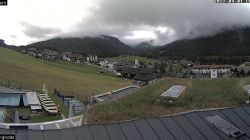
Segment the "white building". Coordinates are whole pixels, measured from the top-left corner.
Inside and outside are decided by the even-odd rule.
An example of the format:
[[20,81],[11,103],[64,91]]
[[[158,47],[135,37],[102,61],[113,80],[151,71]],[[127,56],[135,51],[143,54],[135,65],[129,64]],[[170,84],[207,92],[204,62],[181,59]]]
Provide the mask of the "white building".
[[94,57],[94,61],[98,61],[98,58],[96,54]]
[[139,60],[137,59],[135,59],[135,65],[137,66],[141,65],[139,63]]
[[97,62],[98,60],[98,56],[96,55],[90,55],[88,56],[87,57],[87,62]]
[[210,78],[218,78],[218,70],[216,69],[210,69]]
[[233,67],[232,65],[197,65],[193,66],[192,72],[194,73],[205,74],[209,74],[210,76],[210,78],[218,78],[218,74],[222,74],[230,72]]

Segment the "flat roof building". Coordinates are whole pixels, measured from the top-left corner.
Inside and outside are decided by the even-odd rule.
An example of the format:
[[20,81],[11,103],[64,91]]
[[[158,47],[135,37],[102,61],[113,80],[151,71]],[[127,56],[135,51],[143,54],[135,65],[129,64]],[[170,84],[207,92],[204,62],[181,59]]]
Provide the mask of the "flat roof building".
[[27,101],[26,93],[22,91],[17,90],[8,88],[1,86],[0,87],[0,106],[8,106],[12,107],[19,106],[28,106]]
[[38,110],[42,109],[41,106],[41,104],[38,98],[36,93],[34,92],[26,92],[19,90],[5,87],[1,86],[0,87],[0,106],[20,107],[32,107],[30,108],[34,110]]

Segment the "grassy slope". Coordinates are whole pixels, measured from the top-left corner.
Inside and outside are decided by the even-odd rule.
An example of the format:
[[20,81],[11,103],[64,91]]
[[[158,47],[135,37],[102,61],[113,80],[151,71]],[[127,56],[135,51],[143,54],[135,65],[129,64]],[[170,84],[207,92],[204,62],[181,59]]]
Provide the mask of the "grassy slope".
[[[214,108],[232,106],[242,104],[246,101],[247,97],[246,91],[244,91],[243,86],[245,84],[250,83],[249,77],[244,79],[218,79],[214,80],[208,79],[192,79],[166,79],[159,82],[153,85],[146,87],[137,93],[126,96],[118,100],[94,106],[90,112],[91,120],[93,123],[98,122],[98,123],[103,122],[117,121],[121,120],[132,119],[140,117],[146,117],[157,116],[176,113],[194,109]],[[187,88],[181,98],[176,101],[172,104],[167,101],[170,99],[166,98],[160,97],[161,92],[162,93],[174,84],[178,84],[185,85]]]
[[[91,94],[98,94],[126,86],[130,83],[126,83],[114,77],[107,76],[99,74],[97,66],[78,65],[61,61],[48,63],[41,60],[30,57],[8,49],[0,48],[0,82],[9,83],[6,81],[11,81],[11,87],[19,87],[21,82],[24,89],[30,89],[41,90],[43,84],[45,81],[50,94],[53,93],[54,87],[65,94],[71,95],[73,94],[77,96],[81,99],[84,99],[86,95]],[[38,116],[34,116],[32,122],[37,122],[58,119],[57,117],[48,116],[47,117],[45,113],[46,118],[42,118]],[[67,117],[68,109],[64,107],[61,101],[52,95],[51,96],[56,104],[60,104],[62,113]]]
[[128,83],[124,82],[117,78],[98,74],[98,68],[94,66],[80,65],[73,64],[60,61],[58,62],[49,63],[36,59],[32,58],[11,50],[7,49],[0,48],[0,80],[12,81],[19,87],[17,83],[22,82],[22,86],[31,89],[41,89],[45,81],[48,88],[51,93],[55,87],[56,88],[69,94],[73,93],[76,95],[83,96],[92,93],[90,94],[96,93],[94,94],[105,92],[110,90],[115,89],[128,85]]

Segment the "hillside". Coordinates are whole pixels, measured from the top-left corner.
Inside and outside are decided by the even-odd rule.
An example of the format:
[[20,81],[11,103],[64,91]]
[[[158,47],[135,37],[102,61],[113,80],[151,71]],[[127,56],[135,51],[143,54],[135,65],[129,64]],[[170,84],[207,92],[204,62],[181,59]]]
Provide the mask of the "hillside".
[[147,56],[160,57],[158,56],[174,57],[191,58],[189,57],[220,56],[226,57],[235,56],[249,56],[250,54],[250,29],[249,27],[247,28],[236,28],[229,30],[225,30],[213,36],[196,38],[195,39],[191,39],[179,40],[167,45],[147,51]]
[[[67,51],[71,51],[76,53],[80,53],[84,55],[92,54],[96,54],[102,57],[112,57],[127,54],[135,54],[137,55],[155,58],[164,57],[175,58],[186,58],[191,59],[203,57],[212,56],[221,57],[229,59],[233,56],[234,57],[240,57],[229,61],[232,63],[237,64],[242,62],[246,60],[246,58],[241,58],[244,56],[250,56],[250,27],[236,27],[232,29],[226,29],[212,36],[209,36],[191,39],[186,39],[178,40],[172,43],[163,46],[153,47],[150,44],[150,42],[144,42],[140,43],[133,47],[131,47],[123,43],[118,39],[113,37],[107,36],[90,37],[78,38],[57,38],[45,41],[39,42],[25,46],[26,47],[32,47],[40,49],[50,49],[55,50],[61,52]],[[195,59],[196,62],[200,60]],[[238,62],[231,62],[235,60]],[[215,59],[221,59],[220,57]],[[23,49],[23,47],[19,48]]]
[[57,38],[45,41],[43,41],[28,45],[25,47],[31,47],[41,49],[50,49],[55,50],[60,52],[71,51],[77,53],[84,54],[82,55],[96,54],[101,57],[106,57],[117,56],[123,54],[129,54],[133,52],[133,49],[127,45],[123,43],[118,39],[114,37],[107,36],[101,35],[103,36],[94,37],[74,38]]
[[82,99],[89,94],[98,94],[126,86],[130,84],[117,78],[103,75],[98,73],[98,68],[94,66],[84,65],[80,65],[68,63],[62,61],[56,62],[50,62],[50,63],[27,56],[9,49],[0,48],[0,82],[7,81],[11,81],[12,86],[19,87],[21,82],[22,88],[33,89],[41,89],[44,82],[45,82],[51,94],[55,88],[69,95],[73,94],[78,96]]

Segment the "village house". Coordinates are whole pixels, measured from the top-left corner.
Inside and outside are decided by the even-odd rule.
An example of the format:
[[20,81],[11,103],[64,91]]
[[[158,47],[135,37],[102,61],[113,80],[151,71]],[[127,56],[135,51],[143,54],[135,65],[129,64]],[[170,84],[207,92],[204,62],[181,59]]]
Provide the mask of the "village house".
[[82,56],[79,54],[72,54],[68,56],[70,57],[69,58],[70,62],[80,63],[82,59]]
[[83,55],[78,54],[74,54],[71,52],[63,52],[62,59],[67,61],[72,62],[79,64],[85,63],[85,61],[82,56]]
[[100,61],[99,63],[100,67],[101,67],[110,71],[116,70],[115,69],[115,64],[116,66],[117,62],[111,62],[107,60],[103,60],[105,61]]
[[[28,48],[28,49],[27,53],[26,51],[27,55],[31,56],[36,57],[42,56],[42,52],[38,50],[35,48]],[[23,50],[23,52],[24,52],[24,51]]]
[[153,68],[137,68],[137,70],[136,74],[134,78],[135,82],[139,84],[144,85],[152,83],[152,81],[153,81],[158,78],[162,78],[161,77],[158,71],[157,71]]
[[45,60],[53,60],[57,59],[59,55],[57,51],[49,50],[44,50],[42,53],[42,55],[38,54],[38,56]]
[[98,60],[98,56],[94,54],[95,55],[91,55],[87,56],[86,60],[87,58],[87,62],[97,62]]
[[67,61],[71,61],[70,60],[69,56],[74,53],[70,52],[62,52],[62,59]]
[[126,67],[122,69],[121,74],[121,75],[123,78],[132,79],[134,78],[137,72],[137,68],[130,67]]
[[195,73],[193,74],[197,73],[206,75],[210,75],[210,78],[217,78],[222,75],[226,73],[229,73],[233,68],[233,66],[231,65],[194,65],[192,69],[192,73]]
[[109,62],[108,60],[103,60],[99,62],[99,65],[102,67],[106,67]]
[[123,78],[130,79],[134,79],[135,83],[145,85],[145,84],[149,84],[154,80],[161,77],[160,73],[153,68],[137,68],[130,66],[128,66],[124,68],[119,67],[117,68],[117,72],[121,73],[121,77]]
[[134,59],[136,60],[133,62],[120,62],[118,63],[114,62],[113,67],[114,71],[115,69],[115,74],[118,76],[125,77],[123,78],[133,79],[136,74],[136,69],[139,69],[141,65],[140,64],[138,59]]

